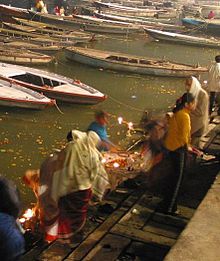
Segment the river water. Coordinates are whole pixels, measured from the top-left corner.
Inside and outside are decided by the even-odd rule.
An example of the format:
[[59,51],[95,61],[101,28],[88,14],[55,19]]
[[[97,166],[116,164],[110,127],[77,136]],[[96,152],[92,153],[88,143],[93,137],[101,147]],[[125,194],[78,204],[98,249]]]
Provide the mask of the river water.
[[[46,70],[64,75],[75,79],[79,79],[108,95],[109,98],[104,102],[94,106],[82,105],[58,104],[64,114],[60,114],[56,108],[50,108],[43,111],[36,111],[17,109],[0,108],[0,122],[1,126],[0,135],[0,150],[1,174],[15,181],[20,190],[24,205],[29,205],[34,199],[32,192],[22,184],[21,179],[24,173],[28,169],[38,169],[43,159],[55,148],[60,148],[65,142],[65,138],[68,131],[72,129],[86,130],[87,126],[93,119],[94,110],[99,109],[103,109],[110,113],[111,116],[109,121],[108,130],[111,140],[116,143],[125,137],[126,127],[122,126],[117,123],[117,117],[121,116],[128,122],[138,122],[145,108],[155,114],[166,111],[184,91],[184,80],[175,78],[168,78],[136,75],[102,70],[93,68],[65,60],[63,53],[58,54],[58,63],[42,68]],[[213,60],[215,55],[218,54],[218,50],[207,49],[177,45],[172,45],[156,42],[149,42],[145,35],[129,39],[121,37],[113,36],[90,44],[90,47],[105,50],[117,51],[149,57],[166,58],[177,62],[194,64],[207,65]]]

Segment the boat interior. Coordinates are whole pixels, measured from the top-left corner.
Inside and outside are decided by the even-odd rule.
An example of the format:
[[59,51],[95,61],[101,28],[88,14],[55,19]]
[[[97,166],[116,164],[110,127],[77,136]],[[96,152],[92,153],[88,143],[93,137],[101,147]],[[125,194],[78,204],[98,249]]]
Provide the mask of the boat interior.
[[159,60],[157,61],[145,59],[141,59],[130,57],[119,56],[113,55],[111,55],[106,58],[106,59],[114,61],[124,62],[136,64],[150,65],[157,64],[163,64],[168,62],[165,61],[161,61],[163,60],[159,61]]
[[52,88],[55,87],[60,86],[65,84],[65,83],[57,81],[56,80],[44,77],[29,73],[24,73],[26,74],[21,74],[9,77],[12,79],[18,80],[24,82],[39,86],[39,87],[48,86]]

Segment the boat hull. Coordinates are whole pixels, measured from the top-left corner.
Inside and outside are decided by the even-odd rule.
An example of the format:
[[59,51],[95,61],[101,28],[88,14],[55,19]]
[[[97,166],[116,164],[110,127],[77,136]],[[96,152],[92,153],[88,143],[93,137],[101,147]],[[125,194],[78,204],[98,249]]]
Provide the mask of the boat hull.
[[29,109],[38,110],[42,110],[49,106],[48,104],[37,103],[24,101],[20,100],[4,99],[1,97],[0,98],[0,106],[9,107],[13,107]]
[[220,47],[220,45],[217,43],[211,43],[200,41],[194,41],[187,39],[186,39],[175,37],[166,36],[166,35],[155,32],[151,31],[152,30],[145,29],[146,33],[148,34],[155,39],[162,41],[171,43],[176,44],[180,44],[193,46],[200,47],[207,47],[219,49]]
[[198,74],[201,72],[196,72],[192,70],[173,70],[164,68],[140,67],[133,65],[127,65],[99,59],[89,56],[91,57],[66,49],[65,50],[65,54],[67,59],[87,65],[98,68],[102,68],[112,70],[126,72],[138,74],[148,75],[176,77],[186,77],[196,73]]
[[50,57],[46,58],[38,58],[24,57],[21,56],[21,57],[14,55],[7,56],[1,53],[0,56],[0,61],[2,62],[15,64],[22,65],[44,65],[52,62],[54,58]]
[[205,31],[206,33],[214,35],[220,35],[220,23],[215,23],[215,20],[211,21],[213,20],[207,21],[206,19],[205,21],[187,18],[183,18],[182,21],[183,25],[187,27],[187,28],[191,28],[196,29],[203,32]]
[[[82,95],[73,93],[67,93],[59,91],[54,91],[53,89],[47,88],[41,88],[35,85],[29,84],[25,82],[20,81],[15,79],[13,79],[13,82],[23,87],[25,87],[33,90],[37,92],[43,93],[46,97],[57,100],[58,101],[69,103],[80,104],[84,104],[93,105],[99,103],[103,101],[108,97],[106,96],[98,97],[86,95]],[[0,79],[5,80],[3,81],[11,82],[11,79],[3,76],[0,76]]]
[[129,27],[131,28],[129,28],[118,26],[103,25],[92,23],[81,22],[73,19],[74,18],[59,19],[55,17],[52,15],[41,15],[40,13],[30,12],[33,16],[32,19],[38,21],[55,25],[64,29],[67,29],[71,30],[76,29],[80,29],[89,32],[102,33],[119,34],[124,35],[134,33],[138,33],[140,29]]

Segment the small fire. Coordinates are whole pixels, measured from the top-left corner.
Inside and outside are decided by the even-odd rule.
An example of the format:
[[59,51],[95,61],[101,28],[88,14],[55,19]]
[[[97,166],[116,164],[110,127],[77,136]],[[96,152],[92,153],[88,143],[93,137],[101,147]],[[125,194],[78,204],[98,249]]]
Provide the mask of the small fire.
[[106,163],[106,159],[104,157],[101,161],[103,164]]
[[133,123],[131,122],[128,123],[128,128],[129,130],[133,129]]
[[24,218],[29,219],[33,217],[34,213],[32,209],[27,209],[23,215]]
[[114,161],[113,166],[115,168],[117,168],[121,165],[119,163],[115,162]]
[[118,117],[118,123],[121,124],[123,123],[123,118],[122,117]]
[[26,219],[25,218],[21,218],[19,219],[20,223],[25,223]]

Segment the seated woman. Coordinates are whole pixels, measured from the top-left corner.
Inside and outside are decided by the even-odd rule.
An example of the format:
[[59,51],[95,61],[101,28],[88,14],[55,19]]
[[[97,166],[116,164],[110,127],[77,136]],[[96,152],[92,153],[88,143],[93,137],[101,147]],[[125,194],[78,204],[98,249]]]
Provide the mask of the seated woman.
[[168,129],[164,144],[166,149],[167,149],[167,153],[172,165],[172,170],[169,177],[169,182],[164,193],[164,198],[159,207],[158,211],[169,214],[174,214],[177,210],[177,201],[180,188],[183,178],[184,174],[185,166],[186,153],[189,148],[190,141],[191,137],[191,133],[190,112],[194,109],[195,105],[195,100],[194,96],[190,93],[185,93],[181,98],[177,100],[176,105],[173,111],[173,115],[170,119],[168,125]]
[[18,216],[20,209],[20,201],[17,189],[15,185],[10,181],[0,176],[0,260],[9,261],[18,260],[19,256],[24,252],[25,244],[24,239],[22,235],[17,226],[16,220]]
[[[64,238],[69,239],[83,228],[86,220],[88,205],[91,198],[93,196],[100,200],[101,200],[106,190],[110,185],[108,176],[101,161],[102,157],[98,150],[96,148],[100,140],[98,136],[95,132],[90,132],[86,133],[75,130],[68,135],[70,141],[64,149],[47,158],[43,163],[40,170],[38,195],[39,201],[40,215],[41,223],[45,231],[45,240],[49,242],[59,238]],[[31,175],[25,179],[31,179]],[[70,137],[70,136],[72,136],[72,142]]]

